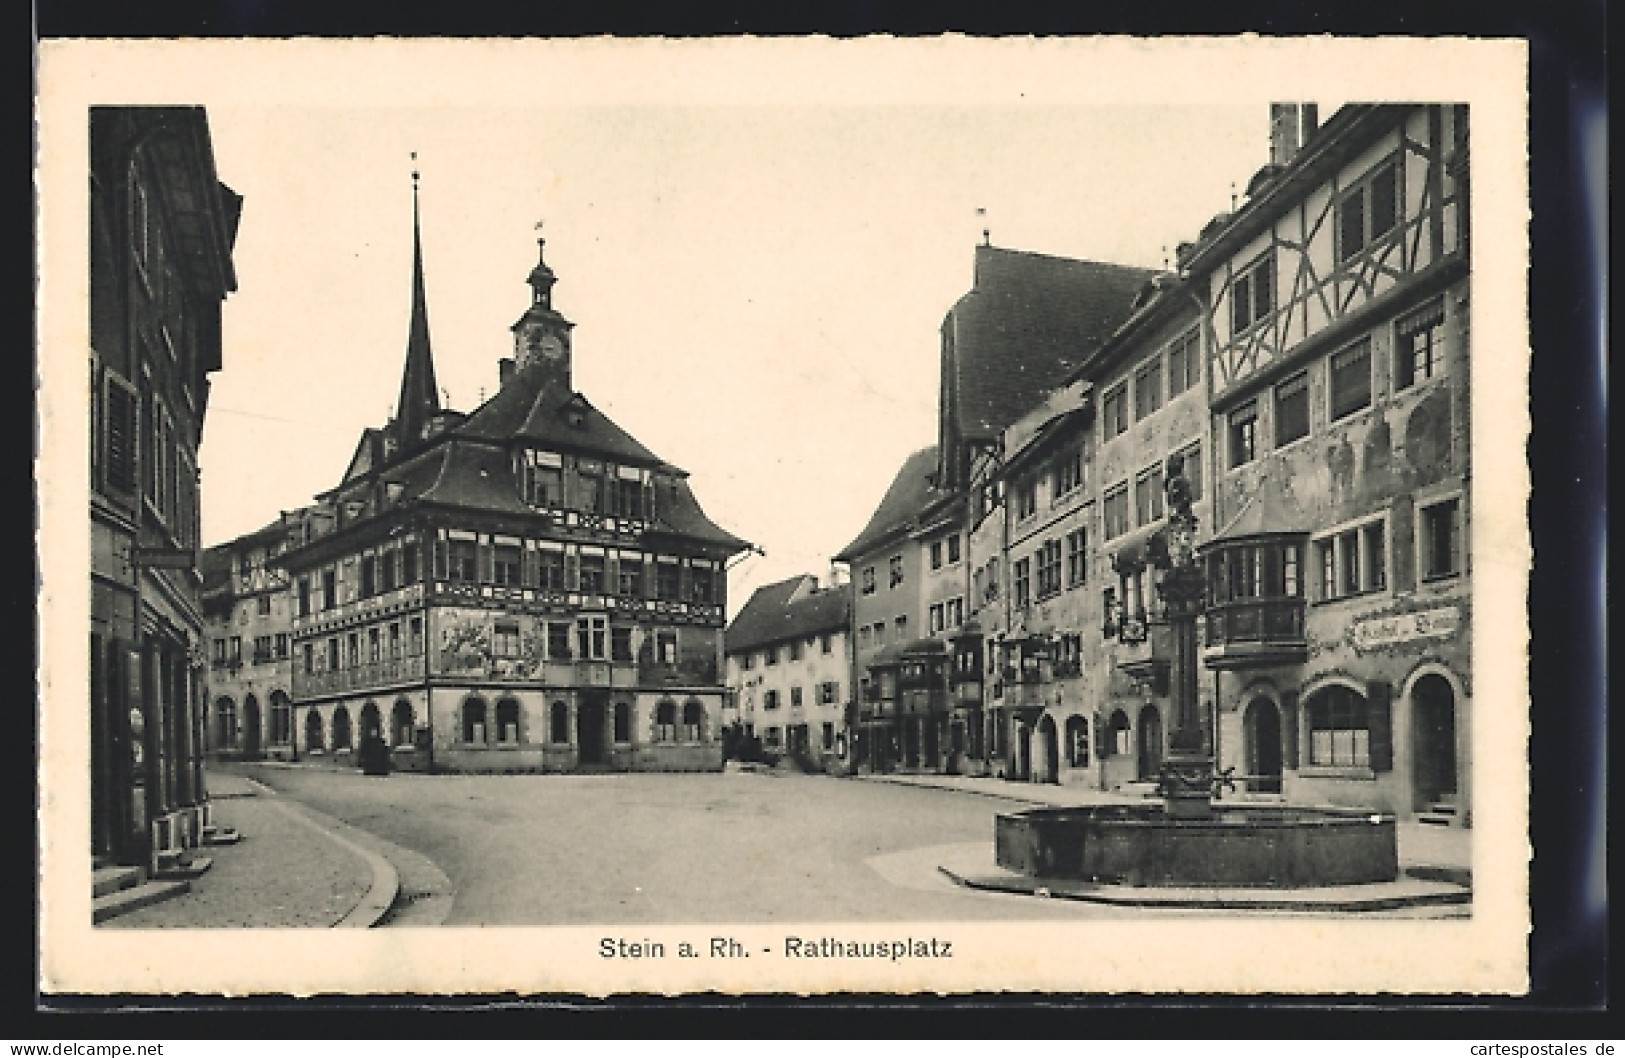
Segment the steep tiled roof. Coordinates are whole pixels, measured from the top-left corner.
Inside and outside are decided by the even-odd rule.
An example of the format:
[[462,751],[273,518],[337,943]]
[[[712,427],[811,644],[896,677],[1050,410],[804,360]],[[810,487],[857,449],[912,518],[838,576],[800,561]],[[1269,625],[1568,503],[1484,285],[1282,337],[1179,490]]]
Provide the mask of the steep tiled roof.
[[1290,494],[1290,487],[1272,475],[1263,478],[1255,492],[1246,501],[1236,515],[1214,538],[1214,543],[1260,536],[1307,533],[1311,523],[1300,506]]
[[655,504],[655,519],[650,532],[662,531],[726,547],[735,552],[749,548],[750,544],[719,527],[705,514],[686,479],[680,476],[674,479],[670,487],[659,491]]
[[441,456],[439,470],[432,483],[415,497],[418,501],[519,514],[529,513],[529,509],[520,499],[514,478],[512,459],[500,448],[453,438],[439,449]]
[[963,438],[990,439],[1030,408],[1047,391],[1060,384],[1129,314],[1134,295],[1153,274],[1152,270],[983,246],[977,247],[975,286],[950,310],[954,339],[945,373],[945,400],[951,401]]
[[945,497],[946,493],[934,487],[934,475],[937,468],[937,447],[933,445],[913,453],[905,461],[862,532],[835,556],[836,561],[851,561],[895,532],[912,527],[920,515],[933,503]]
[[661,465],[662,460],[590,404],[583,395],[546,384],[550,373],[540,364],[519,370],[501,389],[468,417],[456,430],[459,435],[479,440],[502,441],[521,439],[538,442],[558,449],[587,453],[645,466]]
[[725,634],[725,653],[740,653],[773,643],[846,630],[850,616],[851,588],[849,584],[818,591],[804,591],[813,579],[807,575],[799,575],[783,581],[758,588],[728,627]]

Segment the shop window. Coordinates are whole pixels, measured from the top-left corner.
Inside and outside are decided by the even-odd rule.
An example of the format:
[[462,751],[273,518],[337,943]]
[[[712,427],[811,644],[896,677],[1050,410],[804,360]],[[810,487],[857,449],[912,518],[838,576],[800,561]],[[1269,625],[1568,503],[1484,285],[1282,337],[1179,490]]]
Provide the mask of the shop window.
[[826,721],[822,725],[822,732],[821,745],[824,752],[830,752],[834,749],[835,735],[835,723]]
[[1331,685],[1310,696],[1305,703],[1309,739],[1309,764],[1318,766],[1363,768],[1371,765],[1371,733],[1366,698],[1344,685]]
[[520,703],[512,698],[505,698],[497,701],[495,713],[497,741],[506,744],[515,744],[521,742],[520,731]]
[[462,742],[469,744],[484,744],[486,740],[487,710],[485,702],[479,698],[470,698],[463,703],[462,712]]
[[690,699],[684,704],[682,714],[682,737],[684,741],[693,742],[702,741],[704,736],[704,712],[702,704],[698,700]]
[[1310,429],[1308,381],[1307,372],[1301,372],[1276,385],[1274,391],[1275,445],[1280,447],[1306,436]]
[[401,698],[394,704],[392,712],[392,744],[397,747],[412,746],[415,728],[415,719],[413,707],[410,701]]
[[618,744],[625,744],[630,743],[632,726],[631,717],[631,705],[626,702],[615,702],[613,712],[613,741]]
[[677,740],[677,707],[675,702],[668,700],[663,700],[656,705],[655,740],[661,742],[672,742]]
[[569,744],[569,708],[566,702],[556,701],[550,704],[549,715],[549,741],[555,745],[562,746]]
[[1230,468],[1236,468],[1254,460],[1257,455],[1257,407],[1255,401],[1249,401],[1229,413],[1227,420],[1227,434]]
[[1119,709],[1113,712],[1108,723],[1107,736],[1103,751],[1113,756],[1126,756],[1132,753],[1130,722],[1125,712]]
[[1369,339],[1363,339],[1352,346],[1332,355],[1329,362],[1330,417],[1334,420],[1344,417],[1369,406],[1371,402],[1371,364]]
[[1088,721],[1083,716],[1073,715],[1066,720],[1065,731],[1068,766],[1074,768],[1088,767],[1090,761],[1089,752]]
[[351,719],[348,708],[342,705],[335,709],[332,720],[332,748],[336,751],[348,750],[352,748],[353,742],[353,735]]
[[1459,520],[1460,499],[1452,499],[1421,508],[1419,517],[1421,554],[1421,571],[1424,581],[1458,575],[1462,569]]

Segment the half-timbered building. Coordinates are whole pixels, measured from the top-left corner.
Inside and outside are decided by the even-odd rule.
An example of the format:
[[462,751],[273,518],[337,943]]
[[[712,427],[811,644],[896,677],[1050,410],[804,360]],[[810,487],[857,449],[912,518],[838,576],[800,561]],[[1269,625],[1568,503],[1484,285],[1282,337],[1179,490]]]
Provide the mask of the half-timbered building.
[[1282,104],[1271,112],[1277,156],[1250,182],[1247,201],[1184,255],[1183,266],[1206,297],[1214,454],[1212,535],[1202,551],[1210,579],[1202,657],[1216,677],[1220,756],[1247,788],[1297,801],[1359,805],[1447,820],[1468,819],[1471,703],[1470,302],[1467,109],[1448,105],[1349,105],[1317,129],[1312,109]]
[[748,546],[705,516],[682,470],[660,459],[572,387],[572,324],[552,306],[555,275],[542,258],[529,275],[530,304],[512,328],[514,356],[500,360],[498,392],[468,415],[441,407],[431,358],[420,240],[415,247],[412,314],[400,400],[393,421],[364,433],[342,481],[319,499],[336,512],[332,531],[283,556],[292,595],[292,686],[300,751],[306,758],[350,754],[370,735],[386,741],[398,768],[466,771],[689,770],[721,767],[722,652],[727,560]]

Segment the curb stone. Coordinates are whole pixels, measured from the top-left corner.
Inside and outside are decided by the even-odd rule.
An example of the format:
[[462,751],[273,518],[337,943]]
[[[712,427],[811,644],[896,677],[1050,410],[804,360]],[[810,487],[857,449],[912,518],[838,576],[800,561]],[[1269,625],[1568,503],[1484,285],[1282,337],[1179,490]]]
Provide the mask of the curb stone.
[[248,782],[255,786],[258,793],[281,811],[323,834],[328,839],[361,857],[370,867],[373,878],[371,888],[351,910],[331,928],[373,928],[388,912],[399,894],[399,878],[396,869],[382,856],[349,840],[327,824],[338,822],[302,804],[294,809],[269,786],[249,777]]

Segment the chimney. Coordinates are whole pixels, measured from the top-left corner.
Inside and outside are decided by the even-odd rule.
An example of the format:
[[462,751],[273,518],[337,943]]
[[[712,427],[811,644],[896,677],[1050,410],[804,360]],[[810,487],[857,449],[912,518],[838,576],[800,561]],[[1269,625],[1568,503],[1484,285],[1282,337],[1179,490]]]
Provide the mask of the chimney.
[[1289,164],[1302,147],[1314,133],[1318,125],[1318,106],[1312,103],[1271,103],[1270,108],[1270,164],[1280,166]]
[[514,358],[500,358],[498,363],[499,369],[499,387],[506,386],[515,373],[516,362]]

